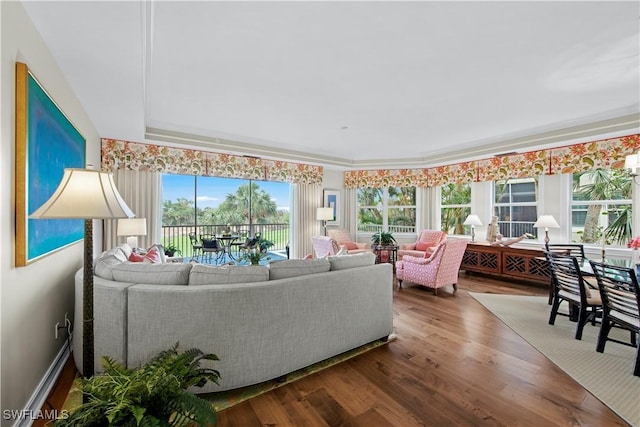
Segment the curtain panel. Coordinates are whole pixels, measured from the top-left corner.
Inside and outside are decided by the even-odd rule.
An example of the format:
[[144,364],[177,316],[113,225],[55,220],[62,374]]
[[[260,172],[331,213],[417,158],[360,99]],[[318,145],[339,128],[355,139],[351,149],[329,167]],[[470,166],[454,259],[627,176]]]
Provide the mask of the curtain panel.
[[112,172],[122,169],[163,173],[204,176],[210,176],[284,182],[314,185],[322,185],[323,173],[323,166],[318,166],[280,161],[264,160],[259,158],[173,147],[104,138],[101,141],[101,166],[103,171]]
[[360,188],[367,187],[378,188],[391,186],[400,187],[412,186],[419,187],[436,187],[451,183],[463,183],[493,181],[514,178],[534,177],[543,174],[565,174],[599,168],[623,168],[626,155],[637,153],[640,149],[640,133],[626,136],[607,139],[561,147],[508,155],[487,159],[421,169],[369,170],[345,171],[344,176],[344,187],[349,188]]

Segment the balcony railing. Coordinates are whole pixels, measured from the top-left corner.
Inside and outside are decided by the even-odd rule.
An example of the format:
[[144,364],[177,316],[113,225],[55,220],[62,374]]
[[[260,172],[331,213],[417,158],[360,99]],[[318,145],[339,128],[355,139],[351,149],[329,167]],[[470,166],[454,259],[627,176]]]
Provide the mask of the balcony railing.
[[[358,232],[369,233],[375,233],[383,231],[383,225],[379,224],[358,224]],[[387,227],[389,232],[396,233],[415,233],[415,226],[394,225],[390,225]]]
[[528,221],[530,222],[522,221],[520,222],[516,221],[506,222],[498,221],[498,226],[501,234],[505,237],[518,237],[525,233],[528,233],[533,235],[537,235],[537,229],[533,227],[535,221]]
[[[194,233],[199,240],[200,235],[222,235],[227,228],[227,224],[215,224],[211,225],[192,225],[162,226],[161,244],[166,245],[170,243],[176,246],[180,251],[180,256],[189,257],[193,255],[193,248],[189,237],[189,233]],[[284,253],[289,242],[289,224],[285,223],[276,223],[272,224],[251,224],[252,231],[251,236],[261,232],[261,238],[271,241],[275,245],[268,249],[270,251]],[[249,231],[249,224],[234,225],[230,226],[232,234],[243,230]]]

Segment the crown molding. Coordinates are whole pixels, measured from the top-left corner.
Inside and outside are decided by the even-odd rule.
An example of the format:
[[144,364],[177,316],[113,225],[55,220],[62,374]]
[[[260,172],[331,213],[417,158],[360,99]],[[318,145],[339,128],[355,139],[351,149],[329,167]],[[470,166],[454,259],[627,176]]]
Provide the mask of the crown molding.
[[168,130],[159,128],[146,127],[145,139],[164,142],[182,146],[227,152],[231,154],[248,155],[281,160],[303,162],[341,169],[379,169],[420,168],[492,157],[501,153],[516,151],[530,151],[577,143],[581,140],[600,139],[640,132],[640,112],[621,116],[520,136],[512,135],[477,141],[469,144],[463,149],[445,152],[437,152],[426,155],[410,158],[384,159],[370,159],[355,161],[348,159],[279,148],[271,146]]

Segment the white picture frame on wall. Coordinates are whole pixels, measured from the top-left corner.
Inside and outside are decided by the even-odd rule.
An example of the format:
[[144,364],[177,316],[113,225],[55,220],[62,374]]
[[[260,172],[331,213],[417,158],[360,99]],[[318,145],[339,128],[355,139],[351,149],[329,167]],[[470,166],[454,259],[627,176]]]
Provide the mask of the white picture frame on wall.
[[326,189],[323,192],[323,207],[331,207],[333,210],[333,220],[328,220],[326,224],[329,226],[341,226],[341,194],[340,190]]

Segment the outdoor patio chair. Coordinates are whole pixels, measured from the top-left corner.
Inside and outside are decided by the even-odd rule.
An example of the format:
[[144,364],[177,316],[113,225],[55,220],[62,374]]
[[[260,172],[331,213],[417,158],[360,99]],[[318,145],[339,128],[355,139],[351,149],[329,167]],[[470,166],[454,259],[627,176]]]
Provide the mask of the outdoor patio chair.
[[196,259],[197,260],[199,256],[202,260],[202,244],[198,242],[198,239],[195,233],[196,232],[189,232],[188,234],[192,248],[193,252],[192,254],[192,258]]
[[208,264],[213,260],[213,255],[215,255],[215,262],[217,265],[219,261],[224,261],[225,256],[226,252],[225,247],[221,243],[216,237],[215,235],[201,235],[200,239],[202,243],[202,261],[205,262],[205,256]]
[[[597,352],[604,353],[606,341],[611,341],[636,348],[636,355],[633,376],[640,376],[640,350],[637,337],[640,332],[640,290],[635,272],[632,268],[621,267],[590,261],[594,273],[597,280],[603,307],[602,321],[596,348]],[[612,327],[618,327],[630,331],[630,342],[621,341],[609,336]]]

